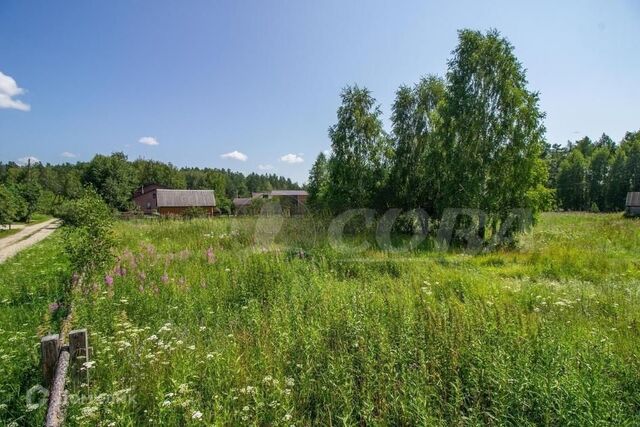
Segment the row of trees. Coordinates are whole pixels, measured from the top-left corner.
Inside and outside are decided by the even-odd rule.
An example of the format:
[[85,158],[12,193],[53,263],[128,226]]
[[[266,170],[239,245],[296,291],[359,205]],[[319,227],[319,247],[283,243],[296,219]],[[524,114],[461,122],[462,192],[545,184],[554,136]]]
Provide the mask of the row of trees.
[[557,189],[557,202],[559,207],[568,210],[615,211],[624,210],[626,193],[630,191],[640,191],[640,132],[627,132],[623,139],[617,144],[604,133],[596,142],[587,137],[565,146],[554,145],[546,148],[545,157],[549,167],[549,187]]
[[274,174],[262,175],[252,173],[248,175],[224,169],[202,168],[178,168],[173,165],[157,161],[140,159],[130,162],[124,153],[114,153],[110,155],[97,155],[89,162],[68,163],[59,165],[43,164],[38,163],[21,166],[14,163],[0,164],[0,222],[7,223],[18,220],[27,220],[34,211],[52,212],[52,208],[59,205],[66,200],[74,200],[80,198],[88,187],[93,188],[112,209],[125,210],[132,208],[131,196],[135,189],[143,185],[154,183],[177,189],[214,189],[219,206],[224,210],[230,209],[230,200],[235,197],[248,195],[252,192],[276,189],[299,189],[300,187],[289,179]]
[[430,76],[411,86],[402,86],[398,89],[391,116],[392,128],[390,134],[384,131],[380,109],[369,90],[356,86],[347,87],[341,94],[342,103],[337,112],[337,123],[329,129],[332,151],[330,156],[319,155],[310,171],[309,182],[310,202],[314,207],[335,212],[357,207],[384,209],[388,207],[422,208],[433,218],[440,218],[445,208],[452,207],[476,208],[488,213],[489,224],[494,228],[508,217],[512,208],[530,208],[535,211],[549,208],[554,194],[545,186],[548,176],[547,166],[542,158],[544,146],[543,114],[538,107],[538,94],[528,89],[524,69],[515,57],[512,45],[495,30],[484,34],[476,31],[464,30],[459,32],[459,42],[449,62],[445,78]]
[[0,225],[10,224],[15,221],[19,221],[28,222],[33,214],[38,208],[42,192],[42,188],[28,166],[15,175],[16,179],[9,183],[3,183],[0,187]]

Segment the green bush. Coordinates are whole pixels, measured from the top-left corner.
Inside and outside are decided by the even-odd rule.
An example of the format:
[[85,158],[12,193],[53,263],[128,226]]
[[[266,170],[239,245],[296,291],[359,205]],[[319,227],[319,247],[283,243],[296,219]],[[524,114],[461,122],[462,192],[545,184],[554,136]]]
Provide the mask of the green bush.
[[114,244],[114,240],[112,232],[113,213],[103,200],[94,190],[88,190],[82,198],[65,203],[59,210],[58,215],[64,222],[64,231],[65,251],[68,255],[75,271],[84,274],[90,274],[103,268],[111,262],[113,257],[111,250]]

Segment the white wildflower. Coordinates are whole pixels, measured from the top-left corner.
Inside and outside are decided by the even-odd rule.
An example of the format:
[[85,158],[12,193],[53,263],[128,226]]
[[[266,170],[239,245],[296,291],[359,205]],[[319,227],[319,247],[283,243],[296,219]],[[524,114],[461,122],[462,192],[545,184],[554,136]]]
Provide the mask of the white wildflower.
[[203,415],[202,412],[198,411],[195,411],[192,415],[192,419],[198,420],[202,418]]

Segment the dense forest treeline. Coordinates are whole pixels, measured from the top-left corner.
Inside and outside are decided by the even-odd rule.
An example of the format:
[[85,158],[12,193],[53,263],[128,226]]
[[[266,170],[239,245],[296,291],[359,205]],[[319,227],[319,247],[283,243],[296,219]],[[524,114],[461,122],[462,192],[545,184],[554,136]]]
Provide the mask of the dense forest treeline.
[[1,224],[14,220],[27,220],[35,210],[49,212],[63,201],[79,198],[87,187],[93,187],[111,208],[122,210],[132,209],[131,197],[135,189],[143,185],[154,183],[177,189],[213,189],[216,194],[218,206],[224,211],[229,211],[232,197],[246,196],[255,191],[267,191],[273,189],[300,189],[299,185],[287,178],[273,174],[261,174],[251,173],[247,175],[226,169],[202,168],[178,168],[173,165],[152,160],[138,159],[130,162],[123,153],[114,153],[110,155],[97,155],[89,162],[68,163],[55,165],[38,163],[27,165],[19,165],[15,163],[0,163],[0,208]]
[[627,191],[640,191],[640,131],[635,132],[627,132],[620,142],[616,143],[606,134],[594,141],[587,137],[563,146],[556,144],[546,147],[544,157],[549,169],[549,177],[548,186],[555,189],[558,207],[568,210],[619,211],[624,209]]

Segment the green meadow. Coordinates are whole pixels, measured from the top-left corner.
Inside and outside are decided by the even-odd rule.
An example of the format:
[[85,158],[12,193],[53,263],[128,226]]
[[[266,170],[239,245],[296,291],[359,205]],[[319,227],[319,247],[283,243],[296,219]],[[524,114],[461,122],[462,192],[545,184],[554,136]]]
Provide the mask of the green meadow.
[[[87,386],[71,388],[67,425],[115,426],[152,425],[634,425],[640,424],[640,222],[612,214],[548,214],[529,232],[521,236],[515,249],[485,254],[427,251],[386,253],[372,247],[354,257],[337,251],[325,241],[323,227],[309,218],[285,220],[280,234],[257,240],[255,218],[117,222],[118,258],[113,268],[73,291],[73,327],[88,327],[93,353]],[[56,248],[59,243],[55,236],[2,266],[1,396],[10,403],[0,413],[0,419],[25,424],[41,415],[40,410],[28,411],[21,396],[39,377],[37,336],[53,324],[47,303],[65,297],[54,284],[71,280]],[[9,344],[7,336],[19,337]]]
[[89,328],[94,354],[89,387],[77,391],[69,412],[70,425],[180,425],[201,423],[223,425],[360,425],[364,424],[411,425],[594,425],[637,425],[640,421],[640,259],[640,223],[611,214],[544,214],[534,230],[521,237],[516,250],[479,255],[433,252],[389,254],[371,249],[355,258],[345,256],[324,243],[322,227],[309,220],[290,220],[268,245],[255,241],[255,219],[227,219],[118,223],[119,259],[113,270],[74,296],[77,311],[74,326]]

